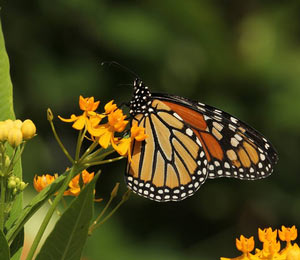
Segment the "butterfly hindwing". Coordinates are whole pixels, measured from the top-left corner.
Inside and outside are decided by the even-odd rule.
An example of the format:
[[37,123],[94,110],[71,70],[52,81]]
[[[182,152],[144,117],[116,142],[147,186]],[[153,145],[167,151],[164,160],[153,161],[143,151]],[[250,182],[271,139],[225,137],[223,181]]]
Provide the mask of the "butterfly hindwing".
[[208,160],[208,167],[209,173],[208,178],[227,177],[231,177],[248,180],[264,178],[270,175],[273,170],[273,166],[277,160],[277,155],[272,145],[259,133],[254,129],[227,113],[215,108],[203,104],[198,102],[188,100],[177,96],[161,95],[159,98],[172,107],[180,115],[184,118],[186,123],[191,127],[201,141]]

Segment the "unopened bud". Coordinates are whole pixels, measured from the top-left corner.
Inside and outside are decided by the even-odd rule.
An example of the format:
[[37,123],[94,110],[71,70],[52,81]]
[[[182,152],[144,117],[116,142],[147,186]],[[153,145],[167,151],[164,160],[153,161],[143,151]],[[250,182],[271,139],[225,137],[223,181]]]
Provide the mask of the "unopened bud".
[[23,136],[24,140],[28,140],[32,138],[35,135],[36,131],[36,127],[33,122],[29,119],[28,119],[24,121],[21,127],[21,129]]
[[47,120],[51,122],[51,120],[52,122],[54,117],[52,112],[50,108],[48,108],[47,111]]
[[116,183],[116,184],[111,193],[111,197],[113,198],[116,197],[119,187],[120,183]]
[[14,189],[16,186],[16,182],[14,180],[10,180],[9,182],[8,180],[8,185],[6,186],[10,189]]
[[13,191],[13,195],[16,195],[18,193],[18,189],[16,188],[14,188]]
[[8,155],[6,155],[5,158],[4,166],[7,168],[8,168],[11,162],[11,161]]
[[20,181],[21,181],[20,178],[16,177],[14,179],[17,185],[19,185]]
[[20,119],[16,119],[18,120],[13,121],[13,127],[15,127],[19,129],[20,129],[22,125],[22,121]]
[[127,201],[128,200],[131,193],[131,190],[128,189],[123,195],[122,197],[122,201]]
[[14,121],[10,119],[8,119],[4,121],[5,124],[10,131],[11,127],[12,129],[14,125]]
[[25,182],[21,181],[18,187],[20,191],[22,191],[27,187],[28,183],[26,184]]
[[9,144],[14,148],[18,146],[22,143],[23,139],[23,136],[21,130],[16,128],[13,128],[9,130],[8,137],[7,139]]
[[0,141],[2,142],[7,140],[9,129],[6,124],[5,122],[0,122]]

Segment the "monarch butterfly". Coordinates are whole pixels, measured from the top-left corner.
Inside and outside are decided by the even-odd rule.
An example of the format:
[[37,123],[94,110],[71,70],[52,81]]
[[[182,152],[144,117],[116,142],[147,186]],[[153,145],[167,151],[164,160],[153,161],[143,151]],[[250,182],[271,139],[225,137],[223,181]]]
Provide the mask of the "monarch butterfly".
[[131,149],[132,153],[132,158],[127,164],[125,177],[128,187],[141,196],[160,202],[173,201],[180,201],[194,194],[206,180],[221,177],[231,177],[246,180],[254,180],[267,177],[272,173],[274,164],[279,160],[277,154],[271,143],[253,128],[227,113],[213,107],[181,97],[167,94],[151,94],[148,88],[140,79],[135,79],[134,84],[134,92],[133,97],[129,104],[131,124],[136,123],[145,128],[145,132],[148,136],[145,141],[139,142],[133,141]]

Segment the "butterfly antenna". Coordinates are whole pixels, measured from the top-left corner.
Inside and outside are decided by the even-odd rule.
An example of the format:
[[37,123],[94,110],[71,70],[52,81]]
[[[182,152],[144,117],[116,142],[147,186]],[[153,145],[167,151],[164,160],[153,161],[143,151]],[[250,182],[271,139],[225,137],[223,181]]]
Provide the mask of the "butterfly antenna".
[[140,79],[140,77],[134,72],[127,67],[115,61],[103,61],[102,63],[101,61],[101,66],[107,65],[110,66],[115,66],[122,69],[123,70],[129,73],[135,77],[135,78]]

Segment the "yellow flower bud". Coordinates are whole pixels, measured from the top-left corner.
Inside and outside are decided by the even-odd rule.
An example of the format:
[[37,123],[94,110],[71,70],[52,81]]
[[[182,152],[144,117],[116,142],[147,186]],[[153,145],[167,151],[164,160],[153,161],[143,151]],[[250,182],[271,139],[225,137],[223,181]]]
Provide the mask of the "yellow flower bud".
[[20,191],[22,191],[26,188],[28,184],[26,184],[26,183],[22,181],[20,182],[18,187]]
[[9,129],[7,126],[8,125],[4,122],[0,122],[0,141],[2,142],[7,140]]
[[9,129],[13,128],[14,124],[13,120],[9,119],[5,120],[4,122],[8,129]]
[[29,119],[28,119],[24,121],[21,127],[21,129],[23,136],[24,140],[28,140],[32,138],[35,134],[36,132],[36,128],[33,122]]
[[18,146],[22,143],[23,139],[23,136],[21,130],[16,128],[13,128],[9,130],[8,137],[7,139],[9,144],[14,148]]
[[16,179],[14,179],[17,185],[19,185],[20,181],[20,178],[16,177],[14,178]]
[[13,191],[13,195],[16,195],[18,193],[18,189],[16,188],[14,188]]
[[14,189],[16,186],[16,182],[14,180],[10,180],[8,183],[7,187],[10,189]]
[[13,127],[17,127],[16,128],[20,129],[22,125],[22,121],[18,119],[14,121],[13,122]]

